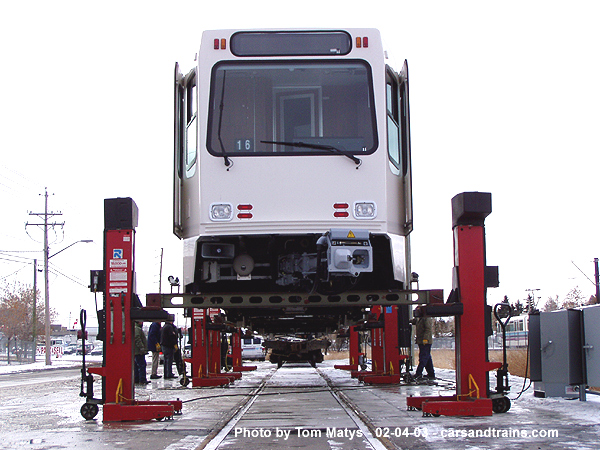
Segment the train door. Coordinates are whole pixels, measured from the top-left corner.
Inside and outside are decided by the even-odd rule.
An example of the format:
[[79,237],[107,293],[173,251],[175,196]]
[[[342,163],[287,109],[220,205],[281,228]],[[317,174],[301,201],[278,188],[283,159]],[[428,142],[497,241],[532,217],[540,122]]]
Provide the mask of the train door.
[[184,77],[180,71],[178,63],[175,64],[174,101],[175,122],[174,137],[174,175],[173,198],[173,231],[180,239],[190,234],[185,232],[189,227],[189,219],[193,217],[191,209],[198,204],[198,193],[191,188],[191,179],[197,176],[198,156],[198,116],[196,71],[192,70]]
[[402,162],[404,185],[403,193],[404,191],[405,214],[404,223],[405,235],[407,235],[413,230],[413,212],[412,189],[411,143],[410,130],[409,97],[409,88],[408,65],[406,59],[399,75],[399,92],[400,102],[399,106],[402,147]]

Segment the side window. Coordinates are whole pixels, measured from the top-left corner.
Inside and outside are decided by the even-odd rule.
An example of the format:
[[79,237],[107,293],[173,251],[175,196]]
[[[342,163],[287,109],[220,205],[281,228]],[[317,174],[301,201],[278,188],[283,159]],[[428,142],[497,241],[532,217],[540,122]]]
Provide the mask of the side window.
[[408,128],[409,124],[409,118],[408,120],[409,111],[408,88],[408,81],[406,81],[401,83],[399,91],[400,101],[400,105],[399,117],[401,117],[401,126],[402,156],[402,165],[403,175],[407,175],[408,170],[410,163],[409,159],[410,159],[410,136]]
[[387,116],[388,154],[392,167],[392,171],[397,175],[401,174],[402,162],[400,152],[401,139],[400,137],[399,114],[399,106],[398,85],[394,77],[388,74],[387,78],[386,89]]
[[195,73],[191,73],[188,80],[186,80],[185,99],[185,120],[186,124],[185,139],[185,169],[186,177],[189,178],[195,174],[197,157],[197,90]]

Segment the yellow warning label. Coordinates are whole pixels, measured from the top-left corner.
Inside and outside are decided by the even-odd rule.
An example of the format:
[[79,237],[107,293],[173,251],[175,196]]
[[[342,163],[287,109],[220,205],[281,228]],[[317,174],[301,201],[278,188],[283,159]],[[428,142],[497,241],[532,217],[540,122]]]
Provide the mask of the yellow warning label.
[[354,233],[350,230],[347,236],[347,238],[355,238],[355,237]]

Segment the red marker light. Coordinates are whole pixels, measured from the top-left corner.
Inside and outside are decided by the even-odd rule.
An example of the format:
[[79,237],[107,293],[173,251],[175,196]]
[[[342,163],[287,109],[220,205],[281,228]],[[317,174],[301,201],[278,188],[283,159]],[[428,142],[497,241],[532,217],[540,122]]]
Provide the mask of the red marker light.
[[240,219],[251,219],[253,216],[253,214],[251,213],[238,213],[237,217]]
[[237,204],[237,209],[241,211],[249,211],[253,209],[253,206],[250,204],[239,204],[238,206]]
[[344,218],[349,216],[349,213],[346,211],[338,211],[334,212],[334,217],[340,218]]
[[349,206],[349,204],[347,203],[336,203],[333,205],[334,209],[347,209]]

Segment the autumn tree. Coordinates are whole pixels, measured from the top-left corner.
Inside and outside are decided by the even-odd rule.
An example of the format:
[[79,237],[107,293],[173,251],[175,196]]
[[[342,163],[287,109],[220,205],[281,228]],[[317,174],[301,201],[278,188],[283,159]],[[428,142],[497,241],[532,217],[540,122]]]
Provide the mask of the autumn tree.
[[[14,338],[25,341],[31,341],[33,338],[33,303],[34,293],[33,288],[26,286],[18,286],[12,290],[4,286],[0,295],[0,330],[9,340]],[[45,311],[43,299],[38,290],[37,294],[36,317],[36,325],[37,335],[43,334],[45,320]],[[51,310],[51,319],[54,313]]]
[[580,307],[584,305],[586,301],[580,289],[576,286],[566,295],[565,299],[561,305],[563,309],[570,309]]
[[434,336],[441,337],[454,336],[455,330],[455,324],[453,318],[449,319],[439,318],[434,319]]
[[559,309],[558,296],[555,296],[555,298],[549,297],[545,304],[544,305],[542,310],[546,312],[554,311]]

